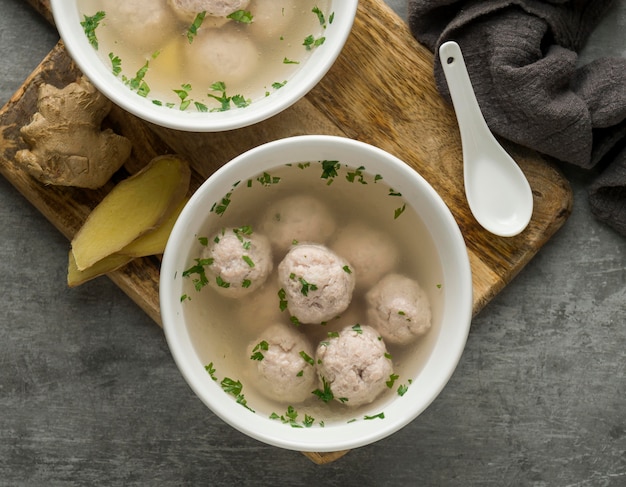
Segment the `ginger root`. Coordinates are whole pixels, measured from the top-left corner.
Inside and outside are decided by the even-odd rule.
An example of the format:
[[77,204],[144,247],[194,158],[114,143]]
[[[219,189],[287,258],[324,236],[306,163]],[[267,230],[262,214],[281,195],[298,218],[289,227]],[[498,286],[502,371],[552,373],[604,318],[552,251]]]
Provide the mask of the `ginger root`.
[[39,89],[37,106],[38,110],[29,124],[22,127],[20,133],[30,148],[16,152],[16,161],[23,166],[28,173],[45,184],[80,187],[94,189],[103,186],[129,157],[131,150],[131,142],[125,137],[115,134],[111,129],[101,130],[101,123],[111,109],[111,102],[103,95],[83,76],[62,89],[44,83]]
[[136,239],[162,225],[179,206],[189,190],[191,171],[187,162],[179,157],[171,155],[155,157],[150,163],[137,173],[117,184],[92,211],[71,242],[72,252],[77,270],[83,271],[106,257],[119,252]]
[[164,222],[155,229],[141,236],[134,240],[119,251],[105,257],[82,271],[78,269],[72,250],[69,253],[67,281],[69,287],[76,287],[90,280],[118,269],[129,263],[136,258],[148,256],[162,254],[164,251],[171,232],[177,219],[189,198],[185,197],[178,206],[167,218]]

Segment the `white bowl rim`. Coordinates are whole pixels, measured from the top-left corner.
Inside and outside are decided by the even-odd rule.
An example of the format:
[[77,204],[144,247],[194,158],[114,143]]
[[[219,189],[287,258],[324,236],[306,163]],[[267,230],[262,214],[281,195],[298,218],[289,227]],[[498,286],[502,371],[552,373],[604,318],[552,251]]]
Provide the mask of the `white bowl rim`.
[[123,109],[144,120],[162,127],[184,131],[199,132],[214,132],[230,130],[244,127],[263,121],[285,110],[306,95],[323,78],[334,63],[341,52],[351,31],[358,5],[358,0],[332,0],[332,10],[335,14],[333,21],[326,29],[326,42],[315,50],[302,68],[298,70],[285,86],[245,108],[218,112],[205,113],[182,111],[154,105],[149,99],[143,98],[125,87],[119,79],[115,77],[102,61],[89,43],[80,24],[80,18],[76,0],[50,0],[54,20],[65,47],[79,68],[100,92]]
[[[193,391],[215,414],[228,424],[247,435],[265,443],[287,449],[314,452],[328,452],[352,449],[372,443],[390,435],[403,427],[424,411],[439,394],[451,377],[462,355],[470,329],[473,305],[471,268],[463,236],[452,214],[441,198],[423,177],[399,159],[383,150],[362,142],[343,137],[324,135],[303,135],[276,140],[251,149],[235,158],[217,170],[194,194],[182,212],[173,229],[162,260],[160,283],[160,297],[162,320],[166,338],[175,362]],[[442,320],[453,325],[442,326],[431,356],[406,394],[385,407],[385,419],[378,421],[359,421],[330,427],[298,429],[286,426],[257,414],[252,414],[239,406],[210,379],[204,370],[204,366],[193,352],[193,346],[184,326],[180,326],[177,316],[181,310],[180,291],[175,285],[176,277],[187,262],[184,253],[178,251],[191,241],[189,230],[195,227],[196,213],[211,206],[216,196],[207,194],[207,188],[214,186],[222,191],[243,178],[235,173],[243,171],[249,176],[288,162],[337,159],[344,163],[341,153],[359,156],[369,154],[382,159],[403,177],[407,178],[407,185],[416,186],[433,206],[433,213],[425,216],[425,222],[430,231],[443,232],[444,240],[439,242],[449,253],[445,262],[443,292],[456,295],[456,306],[446,308]],[[283,159],[277,164],[274,159],[285,153],[297,154],[298,161]],[[432,362],[437,352],[446,357],[442,366]],[[422,394],[418,387],[428,386],[428,394]]]

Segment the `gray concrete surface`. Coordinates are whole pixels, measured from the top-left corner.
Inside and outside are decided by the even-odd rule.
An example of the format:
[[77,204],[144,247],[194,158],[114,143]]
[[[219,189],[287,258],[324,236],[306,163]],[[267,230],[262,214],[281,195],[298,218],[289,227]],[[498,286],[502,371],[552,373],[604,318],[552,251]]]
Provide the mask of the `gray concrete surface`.
[[[308,485],[577,486],[624,486],[626,477],[626,240],[592,219],[586,203],[585,175],[566,168],[575,192],[574,212],[568,222],[509,286],[475,318],[465,353],[450,383],[429,409],[402,431],[371,446],[357,449],[333,464],[318,467],[297,452],[281,451],[241,435],[212,415],[191,392],[176,369],[160,329],[105,277],[71,290],[64,286],[68,243],[4,178],[0,178],[0,447],[0,486],[109,485]],[[4,104],[56,41],[58,35],[21,0],[0,0],[0,104]],[[582,61],[607,52],[625,55],[626,6],[622,0],[593,35]],[[388,2],[403,16],[407,1]]]

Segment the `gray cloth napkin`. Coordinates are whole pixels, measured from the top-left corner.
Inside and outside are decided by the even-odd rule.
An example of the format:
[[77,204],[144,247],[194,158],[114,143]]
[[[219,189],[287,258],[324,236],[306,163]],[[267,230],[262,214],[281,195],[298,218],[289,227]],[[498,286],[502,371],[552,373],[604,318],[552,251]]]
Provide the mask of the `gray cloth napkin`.
[[[454,39],[460,46],[480,105],[490,129],[500,136],[560,161],[578,166],[588,171],[590,180],[590,203],[594,215],[626,236],[626,58],[602,58],[581,67],[577,66],[578,52],[613,0],[409,0],[409,26],[416,39],[436,53],[443,42]],[[446,81],[437,55],[434,70],[438,90],[449,99]]]

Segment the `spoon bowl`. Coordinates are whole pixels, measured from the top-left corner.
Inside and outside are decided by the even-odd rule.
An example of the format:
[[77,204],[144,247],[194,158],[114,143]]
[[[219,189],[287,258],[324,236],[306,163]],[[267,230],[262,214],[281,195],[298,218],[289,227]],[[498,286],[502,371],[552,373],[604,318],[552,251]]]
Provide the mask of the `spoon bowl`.
[[533,200],[531,188],[525,176],[517,164],[498,142],[487,125],[478,104],[459,45],[452,40],[441,45],[439,54],[457,118],[461,136],[464,166],[464,183],[466,196],[471,212],[482,227],[497,236],[510,237],[519,234],[527,227],[533,213]]

